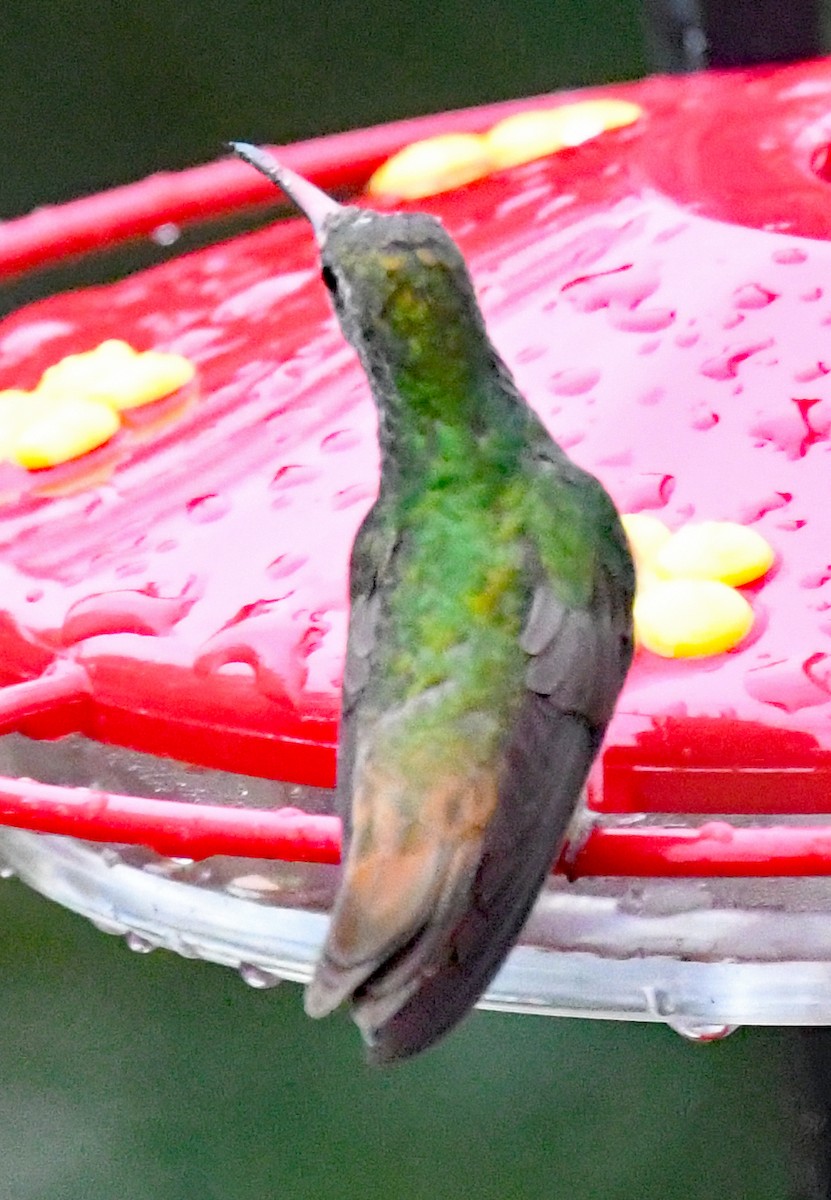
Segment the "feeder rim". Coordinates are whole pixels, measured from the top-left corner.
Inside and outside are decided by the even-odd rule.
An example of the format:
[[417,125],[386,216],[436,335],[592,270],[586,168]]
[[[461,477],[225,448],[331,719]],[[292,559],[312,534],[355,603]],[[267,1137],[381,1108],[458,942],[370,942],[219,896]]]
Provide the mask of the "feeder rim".
[[[22,778],[0,777],[0,825],[103,843],[143,845],[165,856],[199,860],[217,855],[324,864],[340,862],[341,822],[337,816],[313,814],[289,806],[271,811],[122,795],[98,789],[64,787]],[[573,879],[590,876],[651,877],[718,877],[831,876],[831,826],[798,826],[738,827],[721,819],[692,828],[655,825],[635,827],[592,827],[577,848],[567,848],[555,869]]]
[[[341,857],[341,824],[337,815],[313,814],[291,807],[268,810],[123,795],[99,789],[46,784],[32,779],[0,776],[0,825],[36,832],[67,836],[98,843],[142,845],[164,856],[197,860],[220,855],[335,865]],[[590,876],[651,877],[724,877],[831,876],[831,826],[736,826],[728,820],[712,820],[691,828],[656,824],[608,827],[595,824],[576,846],[567,846],[554,868],[572,879]],[[69,711],[89,698],[89,678],[82,664],[63,658],[35,678],[0,687],[0,734],[18,732],[26,720],[43,714]]]

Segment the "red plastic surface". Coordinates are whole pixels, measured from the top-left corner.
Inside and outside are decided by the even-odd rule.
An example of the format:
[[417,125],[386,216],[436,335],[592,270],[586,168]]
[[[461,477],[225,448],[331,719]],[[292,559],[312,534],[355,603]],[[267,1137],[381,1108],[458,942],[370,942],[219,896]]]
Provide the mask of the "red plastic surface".
[[[750,523],[772,541],[778,561],[766,580],[745,590],[757,615],[753,634],[737,651],[706,660],[668,662],[642,652],[632,670],[595,779],[593,801],[608,811],[826,812],[831,751],[831,542],[827,517],[831,415],[831,185],[821,176],[831,123],[831,66],[817,63],[792,68],[664,80],[604,90],[643,104],[645,116],[637,125],[419,205],[442,216],[471,265],[494,340],[532,403],[574,458],[600,475],[623,511],[653,511],[675,527],[689,519],[720,518]],[[154,426],[141,419],[83,462],[34,474],[0,466],[0,683],[33,679],[56,664],[72,665],[74,684],[50,706],[29,703],[16,727],[43,737],[78,729],[94,737],[211,766],[317,784],[331,784],[346,621],[346,569],[351,539],[378,486],[373,411],[363,374],[340,336],[317,278],[314,247],[305,222],[288,221],[103,288],[50,298],[0,323],[0,387],[30,387],[51,362],[110,337],[189,355],[199,366],[199,398]],[[220,163],[8,223],[0,233],[7,271],[161,225],[267,198],[262,184],[239,164]],[[382,155],[413,137],[450,128],[483,128],[524,102],[305,144],[285,153],[286,161],[326,186],[357,186]]]
[[[337,816],[314,815],[292,808],[267,811],[122,796],[90,789],[56,787],[30,781],[0,778],[0,823],[14,827],[93,840],[147,846],[163,855],[199,859],[220,855],[333,864],[340,861],[341,829]],[[695,829],[647,828],[593,828],[574,853],[571,847],[559,866],[571,879],[589,875],[641,877],[707,877],[824,876],[831,873],[831,829],[824,827],[735,828],[725,822],[710,822]]]

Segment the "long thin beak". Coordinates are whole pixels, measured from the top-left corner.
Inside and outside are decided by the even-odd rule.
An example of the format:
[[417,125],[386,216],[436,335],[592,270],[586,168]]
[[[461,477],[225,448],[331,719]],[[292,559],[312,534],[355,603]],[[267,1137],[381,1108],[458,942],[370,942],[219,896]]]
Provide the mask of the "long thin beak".
[[319,241],[323,237],[325,220],[341,210],[341,206],[324,192],[279,162],[261,148],[244,142],[230,142],[229,146],[239,157],[258,170],[283,190],[309,220]]

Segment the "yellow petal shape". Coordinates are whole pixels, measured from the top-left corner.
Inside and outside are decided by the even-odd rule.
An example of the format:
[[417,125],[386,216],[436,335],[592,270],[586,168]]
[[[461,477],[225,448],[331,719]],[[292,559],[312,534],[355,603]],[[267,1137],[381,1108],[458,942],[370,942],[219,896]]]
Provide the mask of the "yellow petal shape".
[[180,355],[154,351],[139,353],[123,341],[113,339],[104,342],[92,351],[66,357],[45,372],[36,390],[39,394],[57,397],[86,398],[103,402],[118,410],[136,407],[165,397],[191,381],[195,374],[195,368],[189,360]]
[[26,411],[25,419],[21,421],[10,448],[9,458],[28,469],[41,469],[77,458],[105,443],[116,433],[120,425],[119,417],[111,408],[97,401],[67,397],[43,397],[33,393],[23,406]]
[[437,136],[413,143],[392,156],[373,175],[368,184],[368,193],[377,196],[390,196],[403,199],[416,199],[432,195],[465,185],[490,173],[494,167],[485,139],[477,134],[458,133]]
[[0,458],[16,462],[29,469],[41,469],[74,459],[105,443],[119,428],[121,411],[152,403],[171,395],[191,381],[196,374],[194,365],[181,355],[155,351],[139,352],[120,339],[108,339],[92,350],[66,357],[45,371],[34,392],[11,389],[0,393]]
[[699,579],[671,579],[652,583],[637,595],[634,606],[635,635],[638,642],[647,649],[664,657],[699,657],[718,654],[734,647],[746,636],[753,624],[753,612],[745,598],[736,590],[722,582]]
[[606,131],[633,123],[643,112],[638,106],[627,101],[611,99],[584,101],[555,108],[534,110],[514,114],[493,126],[486,136],[487,145],[496,168],[504,168],[521,164],[582,143]]
[[628,539],[632,553],[638,567],[645,566],[649,563],[660,548],[672,535],[668,526],[658,518],[648,513],[621,514],[621,521]]
[[137,352],[125,342],[111,338],[92,350],[67,356],[45,371],[36,389],[39,394],[70,396],[90,395],[103,392],[108,393],[118,386],[118,382],[132,367],[138,357]]
[[672,578],[705,579],[716,580],[736,586],[749,582],[763,575],[773,563],[774,553],[768,542],[757,531],[736,523],[709,521],[684,525],[659,547],[652,560],[653,567],[660,575]]
[[195,367],[189,360],[179,355],[153,351],[148,351],[137,356],[120,380],[119,387],[99,397],[118,411],[148,404],[171,394],[191,381],[195,375]]

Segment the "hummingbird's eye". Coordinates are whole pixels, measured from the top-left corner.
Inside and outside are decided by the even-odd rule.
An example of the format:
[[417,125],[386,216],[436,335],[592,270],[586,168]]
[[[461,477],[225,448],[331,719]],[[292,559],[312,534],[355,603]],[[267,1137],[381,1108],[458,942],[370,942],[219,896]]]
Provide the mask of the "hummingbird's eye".
[[327,265],[323,265],[321,274],[324,284],[332,297],[336,298],[338,294],[338,284],[336,276],[333,270]]

